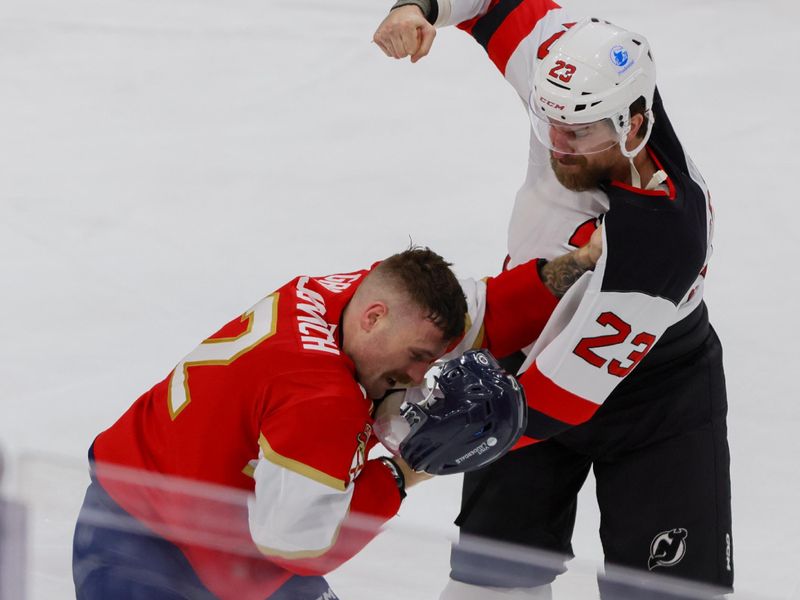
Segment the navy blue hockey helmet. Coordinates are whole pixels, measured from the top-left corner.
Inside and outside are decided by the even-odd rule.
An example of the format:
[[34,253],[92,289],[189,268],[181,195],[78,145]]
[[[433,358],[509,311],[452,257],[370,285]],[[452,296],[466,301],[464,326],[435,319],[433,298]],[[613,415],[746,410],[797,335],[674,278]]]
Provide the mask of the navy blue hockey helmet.
[[458,358],[447,361],[438,376],[431,396],[423,403],[405,405],[401,412],[410,425],[410,431],[400,445],[400,455],[414,470],[439,475],[471,471],[489,464],[507,452],[517,441],[525,429],[527,422],[527,406],[523,390],[514,377],[506,372],[487,350],[470,350]]

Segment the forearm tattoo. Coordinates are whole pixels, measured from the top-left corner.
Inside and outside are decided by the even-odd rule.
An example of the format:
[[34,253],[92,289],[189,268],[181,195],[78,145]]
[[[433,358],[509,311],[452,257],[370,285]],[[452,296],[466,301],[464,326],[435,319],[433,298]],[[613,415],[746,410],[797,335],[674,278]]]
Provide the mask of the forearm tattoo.
[[586,271],[591,269],[591,266],[584,266],[578,262],[576,252],[573,252],[557,258],[544,264],[540,269],[540,275],[542,280],[545,285],[557,298],[561,298],[567,291]]

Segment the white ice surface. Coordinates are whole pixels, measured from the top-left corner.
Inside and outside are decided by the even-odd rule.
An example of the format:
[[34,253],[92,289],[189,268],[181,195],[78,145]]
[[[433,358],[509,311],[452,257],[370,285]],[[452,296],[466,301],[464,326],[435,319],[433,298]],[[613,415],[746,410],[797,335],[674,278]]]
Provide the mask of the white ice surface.
[[[359,0],[238,0],[4,0],[0,5],[0,442],[13,466],[4,487],[13,494],[14,459],[37,450],[81,461],[92,439],[204,337],[296,273],[322,274],[362,267],[413,242],[429,245],[454,262],[459,275],[476,277],[496,273],[505,254],[505,232],[513,196],[524,175],[528,137],[525,111],[476,43],[458,30],[440,30],[432,55],[415,65],[386,59],[369,40],[390,2]],[[800,398],[793,343],[800,337],[797,312],[797,121],[799,54],[795,39],[800,8],[789,0],[623,1],[564,0],[577,16],[595,13],[648,35],[659,66],[659,85],[676,128],[711,187],[717,214],[715,253],[706,287],[711,318],[723,341],[728,380],[737,589],[779,598],[800,598],[799,450]],[[413,489],[396,523],[436,534],[452,534],[459,482],[452,477]],[[592,480],[583,491],[574,545],[579,558],[600,559]],[[427,573],[411,572],[437,590],[446,576],[446,545],[440,544]],[[384,543],[378,539],[353,565],[367,565]],[[332,576],[345,591],[354,583],[345,573]]]

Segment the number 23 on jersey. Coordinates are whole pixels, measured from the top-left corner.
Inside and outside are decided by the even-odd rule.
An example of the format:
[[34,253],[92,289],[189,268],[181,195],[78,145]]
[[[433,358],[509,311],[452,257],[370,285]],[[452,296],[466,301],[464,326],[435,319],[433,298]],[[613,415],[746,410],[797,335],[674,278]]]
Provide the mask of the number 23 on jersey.
[[631,326],[614,313],[609,311],[601,313],[596,322],[605,328],[615,330],[611,333],[598,336],[582,338],[572,352],[596,368],[601,368],[605,367],[610,374],[621,378],[626,376],[647,354],[656,340],[655,335],[645,332],[641,332],[634,335],[630,343],[637,348],[629,353],[624,363],[616,358],[609,360],[602,357],[593,350],[597,348],[615,346],[625,343],[631,335],[632,331]]

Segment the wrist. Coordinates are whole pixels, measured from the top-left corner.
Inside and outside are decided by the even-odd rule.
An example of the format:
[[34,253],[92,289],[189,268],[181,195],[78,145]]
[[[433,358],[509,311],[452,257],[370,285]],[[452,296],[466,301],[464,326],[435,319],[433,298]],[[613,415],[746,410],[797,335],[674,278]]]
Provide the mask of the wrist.
[[396,461],[389,457],[380,457],[379,460],[384,464],[391,474],[394,479],[402,500],[406,497],[406,480],[403,471],[397,463]]
[[594,267],[595,263],[592,258],[589,246],[588,245],[580,248],[574,251],[574,258],[577,265],[581,268],[585,270],[589,270]]
[[438,15],[438,3],[434,0],[398,0],[392,7],[390,10],[394,10],[401,7],[406,6],[413,5],[418,7],[427,21],[431,24],[434,24]]
[[433,477],[434,476],[424,471],[416,471],[410,467],[406,461],[400,456],[395,456],[393,459],[394,463],[398,466],[404,475],[405,485],[406,488],[410,488],[419,483]]

